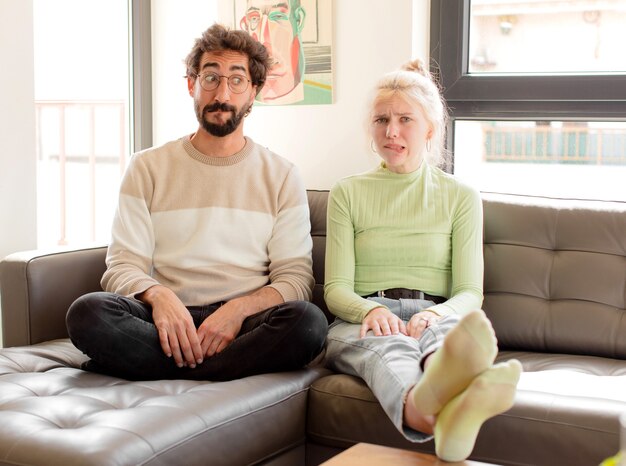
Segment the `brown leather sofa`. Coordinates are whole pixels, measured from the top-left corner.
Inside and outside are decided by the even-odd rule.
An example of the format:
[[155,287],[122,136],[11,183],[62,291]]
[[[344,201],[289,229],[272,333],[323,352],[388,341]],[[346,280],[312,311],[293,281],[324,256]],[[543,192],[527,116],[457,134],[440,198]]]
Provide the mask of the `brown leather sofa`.
[[[41,251],[13,254],[0,263],[4,350],[0,350],[0,465],[25,465],[223,465],[263,464],[272,465],[315,465],[355,443],[363,441],[422,451],[433,451],[433,443],[409,444],[397,433],[366,386],[358,378],[332,373],[317,365],[294,373],[269,374],[221,383],[181,381],[131,382],[81,371],[78,367],[85,358],[66,338],[64,312],[75,297],[98,288],[104,265],[105,247],[87,249],[46,253]],[[506,465],[595,465],[618,450],[619,438],[618,415],[626,410],[626,205],[621,203],[565,201],[509,196],[484,195],[485,229],[485,310],[495,326],[500,346],[499,359],[518,358],[525,367],[513,409],[485,423],[471,458]],[[314,246],[315,302],[324,308],[322,294],[327,191],[309,191]]]

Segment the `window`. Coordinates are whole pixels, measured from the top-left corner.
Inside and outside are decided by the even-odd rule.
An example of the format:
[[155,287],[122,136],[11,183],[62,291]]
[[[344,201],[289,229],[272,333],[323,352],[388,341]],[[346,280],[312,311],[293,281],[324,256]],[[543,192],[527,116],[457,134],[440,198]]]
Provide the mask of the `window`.
[[626,200],[626,193],[620,180],[626,179],[626,158],[623,151],[626,138],[626,61],[620,50],[626,39],[626,0],[603,2],[580,0],[563,1],[517,0],[463,0],[453,1],[433,0],[431,6],[431,54],[433,70],[440,80],[451,115],[448,144],[454,155],[454,173],[482,190],[561,197]]
[[626,42],[626,0],[599,1],[530,1],[508,0],[495,2],[488,0],[471,0],[470,7],[469,49],[469,73],[593,73],[626,72],[626,55],[622,53],[622,44]]
[[36,111],[38,163],[37,169],[38,247],[95,242],[108,243],[121,177],[131,150],[132,126],[138,122],[132,118],[130,85],[133,68],[130,64],[131,53],[129,31],[129,0],[94,0],[87,2],[80,0],[34,0],[35,103]]

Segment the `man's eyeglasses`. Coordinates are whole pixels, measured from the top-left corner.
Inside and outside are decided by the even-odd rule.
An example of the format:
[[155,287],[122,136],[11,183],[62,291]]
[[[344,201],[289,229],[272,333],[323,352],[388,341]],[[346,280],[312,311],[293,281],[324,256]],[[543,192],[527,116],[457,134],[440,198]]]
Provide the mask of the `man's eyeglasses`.
[[221,78],[226,78],[229,89],[234,93],[239,94],[244,92],[247,90],[250,80],[243,75],[235,74],[228,76],[220,75],[213,72],[210,72],[199,75],[199,81],[202,88],[207,91],[211,91],[217,89],[219,86]]

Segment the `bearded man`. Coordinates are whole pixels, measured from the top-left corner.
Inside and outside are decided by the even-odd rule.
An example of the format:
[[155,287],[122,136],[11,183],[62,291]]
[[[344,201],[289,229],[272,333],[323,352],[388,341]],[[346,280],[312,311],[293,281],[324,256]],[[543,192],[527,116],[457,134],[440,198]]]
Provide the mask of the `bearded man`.
[[186,59],[188,91],[193,100],[199,127],[193,134],[134,155],[124,177],[106,260],[107,268],[102,279],[103,292],[91,293],[77,299],[69,309],[66,322],[73,344],[91,358],[82,368],[134,380],[171,379],[229,380],[255,374],[298,369],[312,361],[323,349],[328,323],[322,311],[310,302],[313,284],[309,214],[306,192],[295,166],[244,135],[244,121],[265,82],[270,63],[265,47],[245,32],[213,25],[197,41]]

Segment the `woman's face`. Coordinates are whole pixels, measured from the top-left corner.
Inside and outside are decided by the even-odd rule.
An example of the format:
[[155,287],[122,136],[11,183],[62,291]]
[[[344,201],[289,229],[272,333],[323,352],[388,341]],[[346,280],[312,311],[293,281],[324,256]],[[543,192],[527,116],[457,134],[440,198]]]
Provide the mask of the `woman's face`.
[[384,161],[389,170],[396,173],[409,173],[418,169],[422,161],[427,139],[431,137],[433,132],[431,124],[426,120],[423,110],[419,105],[409,103],[405,98],[395,93],[390,96],[380,97],[375,100],[370,125],[370,129],[377,153]]

